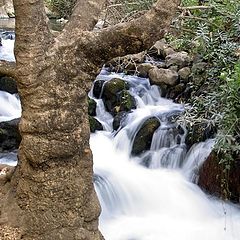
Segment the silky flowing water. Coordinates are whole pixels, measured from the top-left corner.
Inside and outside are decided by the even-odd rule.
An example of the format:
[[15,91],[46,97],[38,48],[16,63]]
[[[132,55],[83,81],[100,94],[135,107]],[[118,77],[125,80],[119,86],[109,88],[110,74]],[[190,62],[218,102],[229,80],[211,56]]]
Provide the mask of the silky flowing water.
[[[238,207],[206,195],[196,184],[199,168],[211,151],[214,143],[213,139],[194,145],[188,152],[185,145],[186,131],[183,127],[181,132],[175,131],[179,126],[172,120],[184,111],[184,106],[176,104],[169,100],[162,98],[158,87],[150,85],[148,79],[112,73],[103,70],[97,79],[108,81],[115,77],[122,78],[130,84],[130,92],[134,97],[137,103],[137,108],[131,112],[123,122],[119,130],[115,131],[112,128],[113,117],[105,111],[102,99],[95,99],[97,103],[97,119],[104,125],[104,131],[99,131],[91,135],[90,143],[94,160],[94,183],[102,208],[100,219],[100,228],[106,240],[240,240],[240,211]],[[156,117],[160,120],[161,124],[154,134],[150,150],[137,157],[131,157],[132,145],[137,132],[145,120],[151,117]],[[17,95],[13,95],[0,91],[0,122],[20,117],[21,113],[21,106]],[[16,153],[0,154],[0,163],[16,164]],[[11,60],[14,56],[8,56],[6,60]],[[0,58],[5,55],[0,50]],[[88,95],[93,98],[92,90]]]

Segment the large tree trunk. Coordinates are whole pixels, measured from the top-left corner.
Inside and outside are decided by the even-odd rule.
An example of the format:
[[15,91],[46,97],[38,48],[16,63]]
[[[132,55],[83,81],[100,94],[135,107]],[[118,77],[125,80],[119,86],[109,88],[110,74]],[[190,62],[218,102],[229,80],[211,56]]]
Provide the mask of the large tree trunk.
[[[132,22],[118,25],[98,32],[90,32],[100,11],[100,6],[106,1],[79,1],[74,11],[72,19],[61,34],[57,38],[53,38],[48,28],[42,0],[14,0],[16,19],[16,44],[15,48],[16,62],[16,68],[11,64],[0,63],[0,71],[13,76],[17,79],[23,109],[20,127],[22,140],[19,151],[19,163],[9,185],[5,185],[6,193],[6,200],[2,207],[6,223],[19,227],[22,234],[22,239],[33,239],[94,240],[103,239],[98,229],[98,217],[100,213],[100,208],[93,185],[93,177],[92,156],[89,144],[90,137],[87,106],[87,93],[90,89],[91,84],[97,75],[104,62],[112,57],[142,50],[163,35],[170,23],[179,2],[178,0],[167,1],[160,0],[156,6],[143,17]],[[91,15],[86,14],[87,9],[80,9],[85,6],[90,8]],[[82,23],[75,24],[79,19]]]

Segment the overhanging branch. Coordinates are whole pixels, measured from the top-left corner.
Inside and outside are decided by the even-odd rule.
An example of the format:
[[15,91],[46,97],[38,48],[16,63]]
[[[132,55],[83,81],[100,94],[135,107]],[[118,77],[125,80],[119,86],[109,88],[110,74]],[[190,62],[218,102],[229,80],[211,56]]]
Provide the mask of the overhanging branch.
[[167,1],[163,0],[159,0],[146,14],[132,21],[125,23],[118,24],[114,26],[107,28],[97,32],[93,32],[89,34],[88,39],[88,44],[86,47],[87,51],[91,52],[92,57],[96,60],[104,62],[118,56],[123,56],[127,54],[139,52],[149,47],[157,40],[163,37],[165,33],[170,26],[171,22],[175,15],[177,8],[180,3],[180,0],[171,0]]
[[107,0],[78,0],[71,16],[69,21],[66,25],[64,30],[71,35],[71,33],[76,33],[80,30],[81,31],[89,31],[93,29],[96,24],[98,20],[98,18],[106,1]]

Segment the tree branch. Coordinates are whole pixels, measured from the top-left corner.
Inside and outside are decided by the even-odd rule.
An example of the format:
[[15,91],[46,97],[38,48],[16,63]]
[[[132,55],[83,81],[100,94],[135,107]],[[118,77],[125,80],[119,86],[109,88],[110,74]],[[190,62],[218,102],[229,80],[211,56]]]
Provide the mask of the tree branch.
[[15,76],[15,68],[16,70],[15,62],[0,61],[0,74],[2,75],[6,75],[14,78]]
[[16,34],[15,51],[15,55],[17,63],[21,61],[22,63],[24,62],[29,63],[29,58],[38,58],[39,56],[43,56],[46,50],[53,38],[48,27],[46,14],[45,12],[43,0],[14,0],[14,5],[16,20],[16,29],[15,27]]
[[[125,23],[121,23],[111,27],[102,30],[97,32],[92,32],[87,38],[88,45],[84,47],[88,50],[87,51],[92,53],[92,57],[97,61],[101,62],[105,62],[115,57],[119,56],[123,56],[127,54],[139,52],[149,47],[157,40],[163,37],[169,27],[177,9],[178,5],[180,4],[180,0],[171,0],[167,1],[163,0],[158,0],[158,2],[144,15],[132,21]],[[85,49],[81,49],[82,51]]]
[[103,7],[106,2],[106,0],[78,0],[69,21],[66,25],[64,29],[64,31],[65,31],[71,35],[73,35],[70,33],[78,32],[79,30],[83,31],[87,30],[88,31],[92,30],[96,24],[98,20],[98,16],[99,16]]

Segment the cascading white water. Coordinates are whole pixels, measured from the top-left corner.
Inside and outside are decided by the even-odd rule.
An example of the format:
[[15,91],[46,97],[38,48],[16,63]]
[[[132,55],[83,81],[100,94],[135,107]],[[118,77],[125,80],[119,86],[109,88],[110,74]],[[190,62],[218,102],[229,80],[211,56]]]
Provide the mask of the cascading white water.
[[[182,106],[161,98],[157,88],[150,85],[147,79],[121,74],[108,74],[104,73],[97,78],[106,81],[116,77],[123,78],[131,87],[129,91],[136,98],[138,108],[130,113],[121,129],[117,131],[105,131],[92,134],[90,142],[94,158],[95,185],[102,207],[102,213],[100,219],[100,229],[107,240],[230,240],[240,240],[240,209],[233,205],[224,203],[215,199],[211,199],[201,191],[199,187],[191,182],[196,181],[198,169],[210,153],[215,141],[211,140],[194,145],[186,154],[185,138],[186,132],[184,128],[181,135],[176,130],[177,126],[168,119],[184,110]],[[131,157],[131,149],[135,135],[144,120],[153,116],[157,117],[161,122],[161,126],[155,131],[150,150],[138,157]],[[101,100],[97,100],[98,112],[105,111]],[[104,120],[97,116],[100,121]]]
[[[104,69],[98,79],[107,81],[115,77],[120,77],[129,82],[131,94],[135,97],[137,104],[137,109],[131,112],[126,118],[121,130],[113,131],[112,127],[113,117],[105,111],[102,100],[97,100],[97,119],[103,123],[105,130],[91,135],[90,142],[94,158],[94,181],[96,189],[102,208],[102,213],[100,219],[100,228],[106,240],[240,240],[240,210],[235,206],[207,197],[192,181],[196,181],[198,168],[209,154],[215,140],[211,140],[195,145],[187,154],[184,142],[186,131],[182,128],[182,133],[176,130],[178,126],[170,121],[171,117],[183,111],[183,107],[168,100],[161,98],[157,87],[149,85],[149,80],[121,74],[110,74]],[[134,138],[141,124],[148,118],[154,116],[160,120],[161,125],[154,134],[150,150],[139,157],[131,157],[131,150]],[[15,95],[0,92],[0,121],[9,120],[20,116],[21,110],[19,101]],[[0,163],[14,164],[14,156],[0,155]],[[90,91],[90,97],[94,97]]]
[[14,32],[8,32],[0,31],[0,37],[2,42],[2,46],[0,46],[0,60],[11,61],[15,61],[14,52],[14,40],[15,36]]
[[13,94],[15,95],[2,91],[0,91],[0,122],[12,120],[12,119],[21,117],[21,105],[17,95]]

